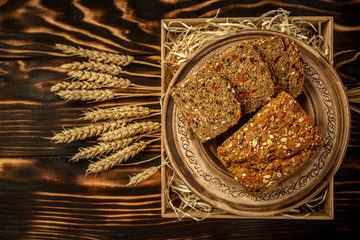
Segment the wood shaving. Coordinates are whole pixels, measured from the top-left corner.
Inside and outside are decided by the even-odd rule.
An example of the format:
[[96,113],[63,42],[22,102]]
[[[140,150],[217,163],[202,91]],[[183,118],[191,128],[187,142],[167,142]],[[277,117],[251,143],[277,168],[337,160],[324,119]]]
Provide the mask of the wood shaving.
[[[234,19],[226,18],[225,22],[216,22],[219,11],[217,12],[216,16],[207,20],[201,24],[190,26],[183,22],[174,20],[168,23],[169,24],[164,23],[164,27],[167,31],[166,38],[164,45],[168,52],[163,63],[170,76],[197,50],[203,46],[206,43],[218,37],[248,29],[265,29],[285,33],[289,35],[294,36],[310,45],[326,58],[329,56],[329,44],[325,42],[324,37],[318,34],[314,25],[307,21],[304,21],[300,18],[295,18],[289,19],[290,12],[280,8],[279,9],[270,11],[253,20],[245,20],[241,21]],[[172,79],[170,77],[166,79]]]

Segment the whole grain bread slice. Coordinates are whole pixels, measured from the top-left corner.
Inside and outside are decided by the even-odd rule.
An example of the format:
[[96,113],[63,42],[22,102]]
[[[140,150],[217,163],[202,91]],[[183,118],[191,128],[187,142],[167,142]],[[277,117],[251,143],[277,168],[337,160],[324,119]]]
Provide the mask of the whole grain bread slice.
[[272,188],[314,156],[323,148],[325,141],[320,131],[315,125],[308,115],[296,101],[295,99],[285,92],[282,92],[261,109],[246,123],[223,143],[217,150],[218,157],[225,167],[243,187],[246,192],[253,196],[257,196]]
[[175,103],[183,116],[187,121],[200,142],[205,142],[216,137],[237,123],[241,117],[241,107],[239,102],[236,97],[235,92],[228,80],[224,79],[217,73],[208,67],[206,66],[201,68],[194,74],[181,81],[170,90],[170,93]]
[[234,88],[237,96],[241,104],[243,114],[247,114],[255,111],[266,103],[271,100],[275,92],[275,86],[274,79],[267,63],[263,59],[261,55],[255,50],[253,46],[246,41],[240,41],[233,47],[214,59],[209,63],[210,67],[219,73],[223,77],[229,80]]
[[280,36],[274,36],[274,37],[258,39],[250,42],[254,47],[261,54],[264,59],[268,64],[271,71],[274,76],[275,80],[275,95],[277,95],[283,91],[285,91],[295,98],[302,92],[304,82],[303,67],[303,61],[299,50],[297,46],[293,41],[288,38]]

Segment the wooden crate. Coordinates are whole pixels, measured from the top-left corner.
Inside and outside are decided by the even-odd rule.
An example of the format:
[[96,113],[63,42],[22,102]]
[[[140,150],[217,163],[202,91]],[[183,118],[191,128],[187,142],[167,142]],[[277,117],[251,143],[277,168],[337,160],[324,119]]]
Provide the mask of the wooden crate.
[[[324,37],[329,46],[329,53],[327,59],[331,64],[333,61],[333,17],[329,16],[299,16],[296,18],[300,18],[305,21],[312,23],[317,30],[318,34]],[[302,218],[303,214],[291,214],[291,216],[298,217],[298,219],[325,220],[330,220],[334,218],[334,193],[333,189],[334,185],[332,178],[331,180],[321,193],[327,191],[326,199],[322,204],[324,211],[314,212],[310,212],[309,216]],[[208,19],[202,18],[197,18],[195,19],[163,19],[161,23],[161,61],[164,62],[167,52],[164,44],[166,41],[167,30],[163,25],[171,22],[181,21],[189,26],[192,26],[203,23]],[[167,207],[165,193],[167,180],[165,173],[166,164],[161,170],[161,213],[163,218],[176,218],[177,216],[175,212],[171,208]],[[206,217],[211,218],[227,218],[250,219],[248,218],[257,219],[289,219],[289,216],[277,214],[279,215],[260,217],[253,217],[243,216],[226,213],[222,213],[218,214],[212,214]],[[169,74],[163,65],[161,71],[162,95],[166,93],[168,84],[171,80]],[[192,217],[201,218],[205,216],[203,214],[192,212]],[[213,22],[224,22],[228,20],[225,18],[215,18]],[[256,18],[231,18],[231,19],[240,21],[248,19],[252,20]],[[293,17],[289,17],[290,21]],[[162,143],[162,151],[164,147]],[[164,153],[162,161],[164,161]]]

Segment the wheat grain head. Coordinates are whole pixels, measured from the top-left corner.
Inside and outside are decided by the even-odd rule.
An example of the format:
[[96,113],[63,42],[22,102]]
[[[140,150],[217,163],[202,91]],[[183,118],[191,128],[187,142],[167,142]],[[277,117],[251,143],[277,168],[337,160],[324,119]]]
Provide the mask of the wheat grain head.
[[80,127],[75,127],[67,129],[65,129],[61,132],[53,134],[55,135],[50,139],[56,143],[68,143],[76,140],[80,140],[91,137],[100,135],[100,134],[105,132],[108,131],[112,131],[118,128],[123,127],[126,125],[127,121],[125,120],[114,120],[116,121],[101,122],[93,124]]

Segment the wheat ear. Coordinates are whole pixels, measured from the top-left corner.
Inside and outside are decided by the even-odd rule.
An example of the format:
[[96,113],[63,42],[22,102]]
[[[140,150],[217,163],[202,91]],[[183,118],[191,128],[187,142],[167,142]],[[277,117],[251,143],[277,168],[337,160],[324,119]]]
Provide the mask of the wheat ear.
[[62,98],[67,101],[79,101],[98,102],[110,100],[118,98],[134,97],[138,97],[153,96],[158,97],[160,93],[154,92],[156,93],[116,93],[108,89],[94,89],[96,90],[81,89],[69,90],[65,89],[67,90],[62,90],[55,93]]
[[146,134],[153,133],[161,130],[161,124],[158,122],[146,121],[144,122],[136,122],[128,125],[124,127],[103,133],[98,139],[100,141],[108,142],[109,141],[118,140],[133,136],[134,136],[138,134],[148,133]]
[[158,170],[158,169],[162,167],[162,165],[158,165],[160,166],[154,166],[146,169],[142,172],[133,176],[131,176],[128,184],[126,185],[136,185],[144,181],[154,175]]
[[161,66],[157,64],[154,64],[147,62],[135,60],[133,56],[116,54],[117,53],[112,53],[94,50],[86,49],[79,47],[75,47],[68,45],[60,44],[56,44],[55,47],[60,50],[67,54],[80,56],[81,57],[85,57],[94,60],[107,63],[114,63],[119,65],[126,66],[130,64],[131,63],[135,63],[147,65],[155,67],[161,68]]
[[80,127],[74,127],[69,129],[65,129],[61,132],[57,133],[55,133],[51,140],[56,142],[57,143],[68,143],[77,140],[79,140],[95,136],[97,136],[107,131],[112,131],[118,128],[123,127],[126,125],[127,121],[125,120],[117,120],[115,121],[101,122],[93,124]]
[[149,116],[152,113],[160,111],[158,110],[153,110],[147,107],[141,106],[118,106],[120,107],[106,108],[102,108],[90,109],[84,112],[83,117],[80,119],[87,120],[91,120],[92,122],[96,122],[100,120],[105,120],[110,119],[112,119],[110,120],[127,118],[128,119],[133,118],[137,118]]
[[162,89],[159,87],[149,86],[145,86],[132,83],[129,79],[116,76],[106,73],[84,70],[77,70],[75,71],[71,71],[67,73],[68,76],[74,79],[90,81],[94,82],[98,84],[107,85],[113,85],[117,87],[118,88],[129,88],[139,89],[154,90],[158,90]]
[[92,82],[63,82],[56,84],[49,89],[53,92],[56,92],[63,89],[95,89],[102,88],[103,86],[96,84],[95,84]]
[[97,71],[103,73],[113,74],[114,75],[125,74],[129,75],[147,77],[159,78],[162,76],[158,75],[146,74],[136,73],[125,71],[119,66],[114,64],[109,64],[93,61],[90,61],[86,62],[75,62],[63,64],[59,68],[65,69],[78,70],[82,70]]
[[114,81],[110,82],[105,82],[101,83],[88,81],[75,81],[71,82],[64,82],[56,84],[52,87],[51,86],[51,91],[54,92],[61,90],[68,89],[66,90],[83,89],[91,89],[110,88],[125,88],[131,85],[131,83],[127,84],[123,82],[118,82]]
[[77,161],[81,159],[91,159],[95,157],[95,156],[99,156],[104,154],[108,154],[109,152],[113,152],[117,150],[122,149],[129,145],[137,139],[137,138],[136,138],[131,137],[120,140],[118,140],[110,142],[100,142],[96,145],[89,147],[83,148],[79,148],[79,152],[74,155],[69,161]]
[[142,141],[136,142],[127,147],[115,153],[89,165],[86,171],[86,175],[102,172],[114,167],[115,166],[120,164],[135,156],[141,152],[146,148],[146,146],[155,141],[157,141],[160,139],[153,139],[155,140],[146,141]]
[[115,98],[115,95],[113,91],[106,89],[102,89],[104,90],[62,90],[56,93],[58,95],[62,98],[67,101],[96,101],[98,102],[103,101],[110,100]]

